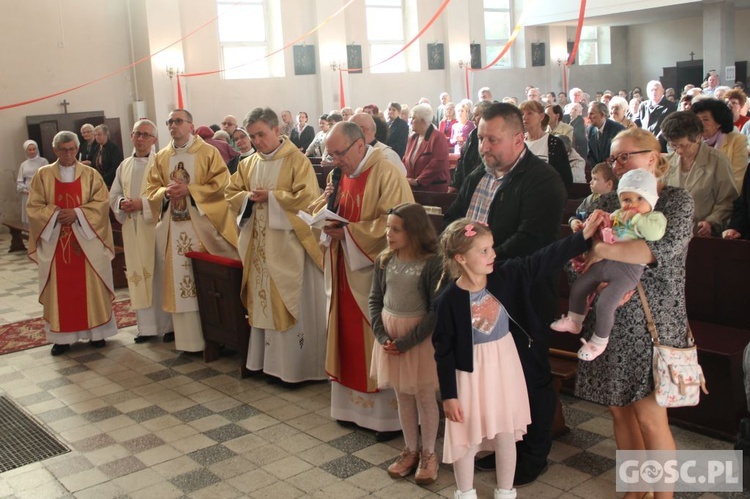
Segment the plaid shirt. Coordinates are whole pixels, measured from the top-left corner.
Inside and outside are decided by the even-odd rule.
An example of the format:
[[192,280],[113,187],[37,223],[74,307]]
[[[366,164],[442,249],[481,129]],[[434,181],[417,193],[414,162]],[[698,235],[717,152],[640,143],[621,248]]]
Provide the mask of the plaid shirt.
[[509,171],[497,178],[489,167],[485,167],[485,173],[477,185],[473,194],[466,216],[470,219],[487,224],[488,222],[489,210],[495,196],[505,182],[510,176],[517,165],[525,155],[526,151],[525,148]]

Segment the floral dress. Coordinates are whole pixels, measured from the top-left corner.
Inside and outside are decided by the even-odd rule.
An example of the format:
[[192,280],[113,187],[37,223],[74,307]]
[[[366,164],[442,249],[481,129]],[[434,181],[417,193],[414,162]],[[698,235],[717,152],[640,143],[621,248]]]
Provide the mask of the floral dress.
[[[639,297],[636,292],[628,302],[616,310],[613,331],[606,351],[592,362],[579,362],[575,393],[578,397],[608,406],[625,406],[644,398],[653,391],[652,358],[652,342],[646,327],[646,317]],[[694,204],[691,196],[685,189],[664,186],[654,210],[662,211],[667,220],[667,229],[663,238],[654,242],[645,241],[657,261],[647,267],[641,280],[650,306],[661,343],[667,346],[686,347],[687,317],[685,299],[685,264],[692,231]],[[592,204],[592,209],[599,208],[611,213],[620,207],[615,193],[609,193],[602,196]],[[593,307],[585,321],[583,335],[588,339],[592,335],[596,318]]]

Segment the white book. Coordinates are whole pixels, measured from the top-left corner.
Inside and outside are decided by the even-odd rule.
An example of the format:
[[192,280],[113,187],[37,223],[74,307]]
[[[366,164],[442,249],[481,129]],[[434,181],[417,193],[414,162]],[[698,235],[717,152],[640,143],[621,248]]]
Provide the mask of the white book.
[[348,220],[341,216],[331,211],[326,208],[318,213],[314,216],[300,210],[297,215],[301,219],[310,226],[322,229],[324,226],[328,225],[332,222],[338,222],[343,225],[348,224]]

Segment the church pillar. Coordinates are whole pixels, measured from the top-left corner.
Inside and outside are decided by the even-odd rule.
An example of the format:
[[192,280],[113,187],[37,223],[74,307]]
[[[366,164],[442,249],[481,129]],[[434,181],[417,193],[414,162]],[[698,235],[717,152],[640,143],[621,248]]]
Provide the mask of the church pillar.
[[704,2],[703,7],[703,53],[704,75],[715,69],[722,85],[732,86],[733,81],[726,82],[725,67],[734,67],[735,63],[735,4],[733,0],[722,0],[715,2]]

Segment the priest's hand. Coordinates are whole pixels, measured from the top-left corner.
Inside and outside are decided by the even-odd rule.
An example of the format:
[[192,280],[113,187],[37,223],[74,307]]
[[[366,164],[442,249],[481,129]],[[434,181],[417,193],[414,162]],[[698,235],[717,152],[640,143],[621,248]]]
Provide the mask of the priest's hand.
[[142,211],[143,207],[143,203],[141,199],[124,199],[120,204],[121,210],[127,213]]
[[76,213],[74,209],[67,208],[65,209],[60,209],[57,218],[57,222],[64,226],[68,226],[72,225],[72,223],[76,221],[77,217]]
[[268,201],[269,191],[266,189],[254,189],[250,191],[250,200],[256,203],[264,203]]
[[344,240],[344,230],[343,226],[335,222],[331,224],[324,226],[322,230],[327,235],[333,239],[340,241]]
[[178,200],[187,197],[189,193],[188,185],[182,182],[178,181],[174,181],[169,183],[167,187],[168,198],[171,200]]

